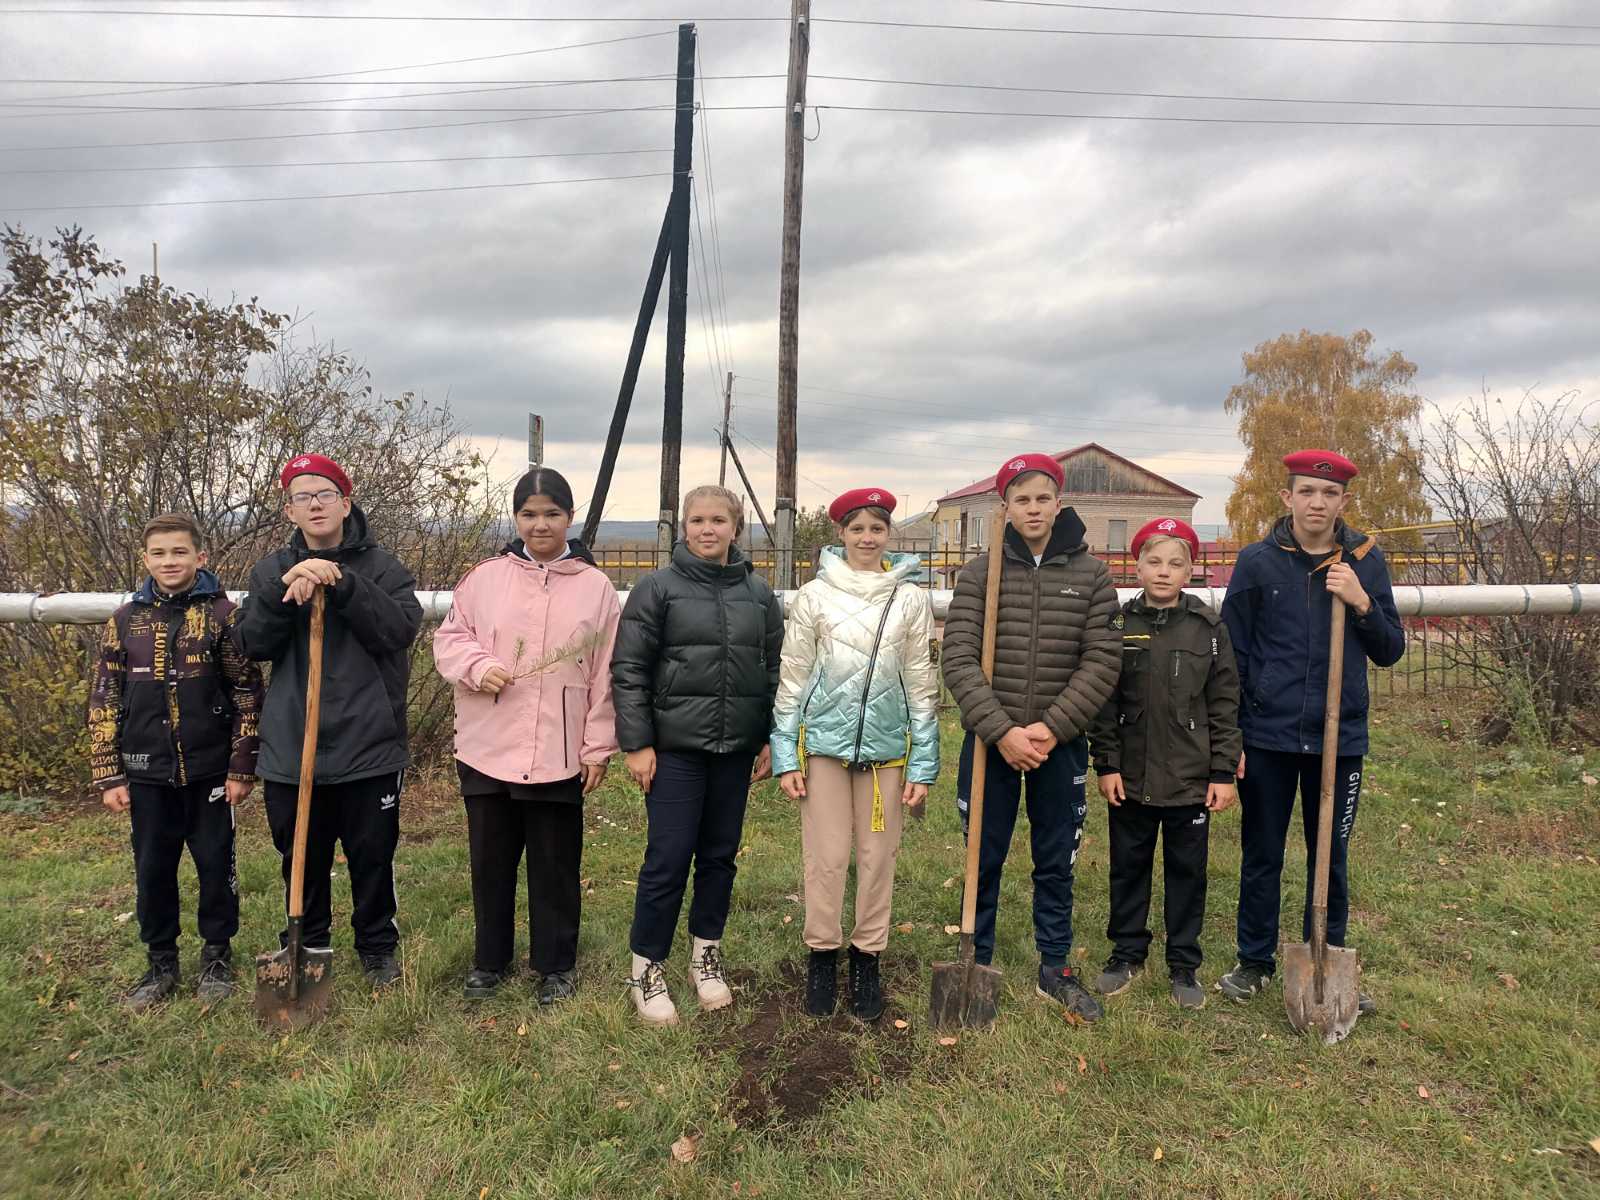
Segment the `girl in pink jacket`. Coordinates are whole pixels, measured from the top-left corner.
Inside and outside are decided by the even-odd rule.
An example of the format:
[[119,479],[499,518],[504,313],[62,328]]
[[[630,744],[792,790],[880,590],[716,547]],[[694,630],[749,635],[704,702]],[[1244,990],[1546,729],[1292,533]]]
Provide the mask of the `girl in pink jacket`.
[[561,474],[548,468],[534,468],[514,488],[513,507],[517,536],[498,556],[474,566],[457,584],[450,613],[434,635],[434,656],[440,675],[454,685],[456,717],[455,753],[467,815],[476,936],[474,967],[464,982],[467,998],[487,998],[499,986],[512,961],[518,864],[527,849],[531,968],[542,977],[537,1000],[550,1005],[575,994],[584,797],[603,780],[609,758],[617,749],[609,667],[621,610],[614,587],[579,541],[566,539],[574,509],[571,487]]

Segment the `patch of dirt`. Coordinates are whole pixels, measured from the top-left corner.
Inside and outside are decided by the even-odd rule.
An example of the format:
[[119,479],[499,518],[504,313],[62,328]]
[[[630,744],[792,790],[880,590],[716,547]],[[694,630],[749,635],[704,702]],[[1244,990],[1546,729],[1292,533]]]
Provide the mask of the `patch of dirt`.
[[[708,1022],[706,1042],[720,1048],[732,1044],[740,1073],[730,1091],[728,1111],[741,1128],[776,1132],[820,1114],[827,1105],[857,1096],[876,1097],[885,1085],[905,1079],[912,1072],[914,1029],[896,1029],[895,1020],[909,1020],[897,999],[909,995],[920,981],[914,968],[887,958],[882,966],[887,1003],[881,1019],[869,1025],[848,1016],[848,984],[845,965],[841,960],[840,1012],[828,1019],[813,1018],[804,1012],[804,967],[793,959],[781,965],[777,987],[752,994],[723,1021]],[[748,1013],[744,1025],[729,1032],[728,1026]]]

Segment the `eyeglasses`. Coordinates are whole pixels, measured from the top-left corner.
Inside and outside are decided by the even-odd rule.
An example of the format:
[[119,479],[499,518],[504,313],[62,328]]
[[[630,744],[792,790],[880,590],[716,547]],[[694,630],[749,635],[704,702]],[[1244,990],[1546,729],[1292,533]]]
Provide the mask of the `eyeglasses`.
[[324,489],[316,492],[299,492],[291,493],[288,499],[291,506],[296,507],[307,507],[314,501],[324,506],[329,506],[341,499],[341,493],[334,489]]

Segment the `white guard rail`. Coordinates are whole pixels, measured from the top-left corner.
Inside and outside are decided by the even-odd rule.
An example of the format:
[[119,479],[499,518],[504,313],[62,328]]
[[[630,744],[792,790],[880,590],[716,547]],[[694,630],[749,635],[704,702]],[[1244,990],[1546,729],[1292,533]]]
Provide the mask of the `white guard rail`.
[[[1495,616],[1600,614],[1600,584],[1563,585],[1494,585],[1398,586],[1393,589],[1397,608],[1401,616]],[[0,623],[99,624],[131,597],[123,593],[0,593]],[[441,621],[448,612],[453,594],[448,591],[418,591],[417,596],[428,620]],[[1216,608],[1221,606],[1225,588],[1194,588],[1187,591]],[[952,593],[942,590],[932,592],[936,617],[944,618]],[[1138,589],[1119,589],[1119,599],[1126,600],[1137,594]],[[229,592],[235,600],[243,600],[245,592]]]

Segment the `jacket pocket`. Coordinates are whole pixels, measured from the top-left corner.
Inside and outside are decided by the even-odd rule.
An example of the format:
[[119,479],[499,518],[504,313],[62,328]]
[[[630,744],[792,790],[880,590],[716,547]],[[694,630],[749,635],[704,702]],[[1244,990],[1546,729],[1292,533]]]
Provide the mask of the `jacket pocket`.
[[562,715],[564,735],[564,765],[569,768],[580,765],[584,734],[587,718],[589,689],[584,686],[563,686],[562,691]]

